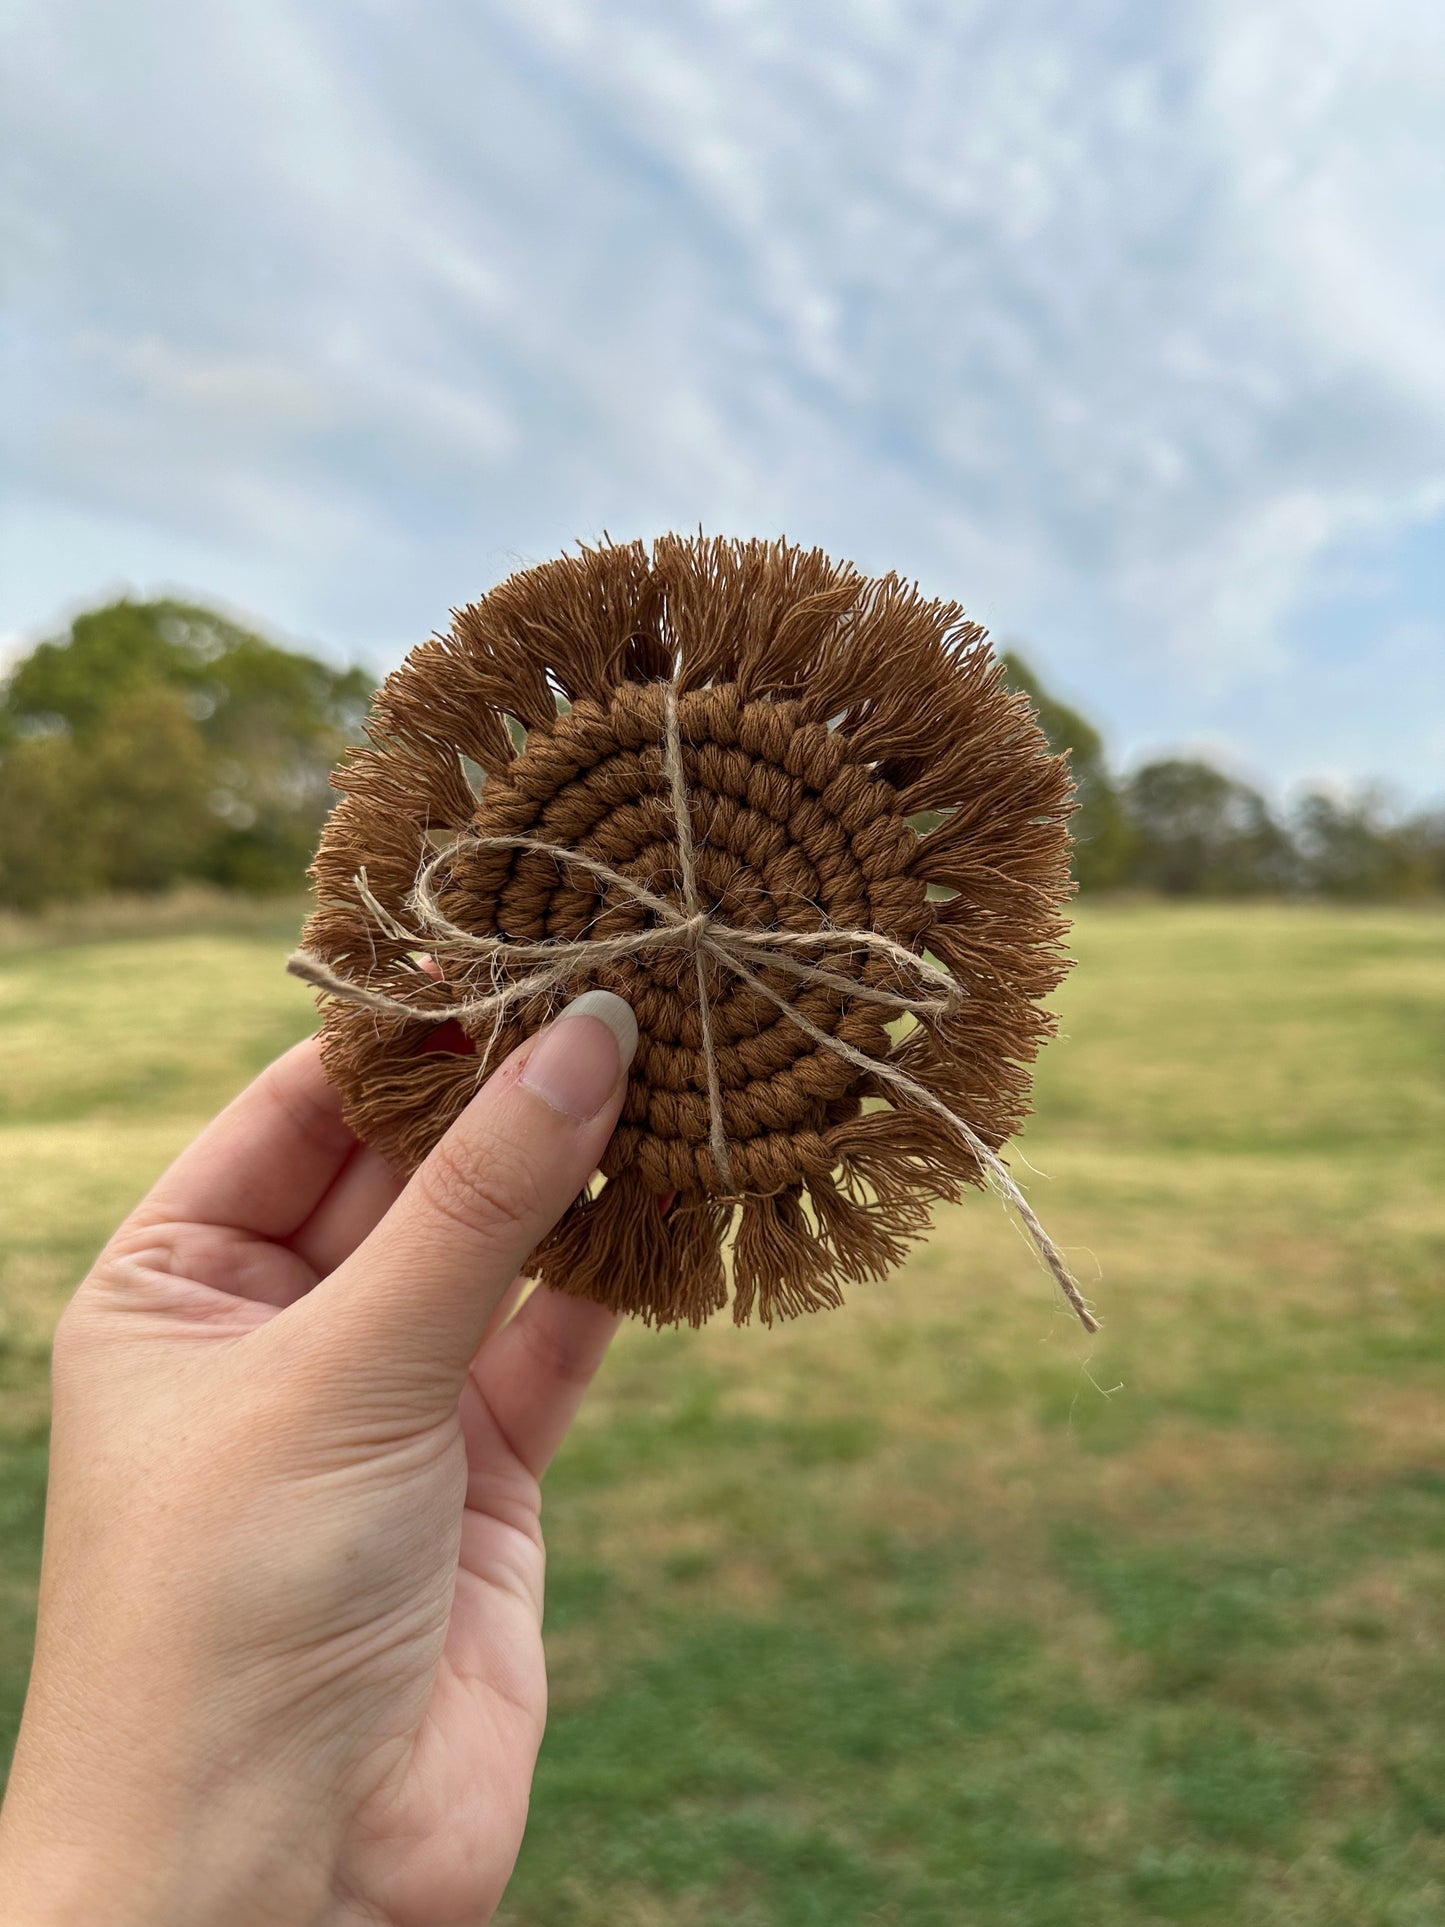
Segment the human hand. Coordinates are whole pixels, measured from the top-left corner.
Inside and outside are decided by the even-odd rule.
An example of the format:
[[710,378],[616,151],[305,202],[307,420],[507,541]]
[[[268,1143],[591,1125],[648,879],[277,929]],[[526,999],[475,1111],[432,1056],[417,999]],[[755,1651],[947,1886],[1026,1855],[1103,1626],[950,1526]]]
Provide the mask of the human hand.
[[62,1318],[55,1342],[52,1462],[35,1663],[0,1834],[0,1882],[14,1927],[228,1927],[461,1926],[490,1919],[518,1853],[545,1708],[539,1484],[616,1324],[602,1307],[538,1289],[510,1319],[516,1269],[594,1172],[620,1108],[637,1027],[621,999],[591,992],[504,1062],[407,1186],[345,1130],[312,1040],[280,1058],[181,1156],[110,1242]]

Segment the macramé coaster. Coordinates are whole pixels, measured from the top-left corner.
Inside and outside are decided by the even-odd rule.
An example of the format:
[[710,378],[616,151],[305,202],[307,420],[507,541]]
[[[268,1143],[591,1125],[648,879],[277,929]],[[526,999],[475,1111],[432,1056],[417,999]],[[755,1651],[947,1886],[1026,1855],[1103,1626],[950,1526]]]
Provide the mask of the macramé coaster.
[[883,1277],[928,1228],[932,1203],[986,1182],[1007,1193],[1084,1324],[1095,1326],[1072,1278],[996,1154],[1027,1115],[1031,1061],[1054,1024],[1039,1002],[1062,978],[1072,784],[1023,695],[1011,693],[981,631],[957,606],[785,544],[666,536],[652,544],[604,545],[513,575],[409,656],[376,696],[368,736],[333,778],[342,791],[312,867],[319,899],[291,968],[324,991],[323,1061],[355,1133],[409,1173],[435,1145],[494,1064],[586,988],[614,990],[635,1010],[640,1036],[621,1118],[595,1184],[533,1253],[528,1270],[554,1287],[660,1323],[701,1323],[729,1301],[739,1323],[839,1305],[845,1284]]

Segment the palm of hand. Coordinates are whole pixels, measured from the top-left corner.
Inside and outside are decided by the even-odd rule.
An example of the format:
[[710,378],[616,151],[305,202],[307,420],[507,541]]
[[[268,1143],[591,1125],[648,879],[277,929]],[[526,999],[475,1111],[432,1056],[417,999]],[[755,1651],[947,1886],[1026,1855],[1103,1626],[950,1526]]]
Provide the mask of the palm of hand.
[[[246,1918],[430,1927],[490,1917],[520,1845],[547,1699],[541,1633],[543,1570],[539,1481],[602,1355],[615,1321],[597,1307],[548,1293],[490,1288],[490,1321],[458,1388],[397,1317],[415,1225],[391,1229],[418,1209],[388,1167],[343,1130],[307,1045],[282,1060],[186,1153],[110,1245],[64,1318],[55,1353],[56,1453],[52,1479],[86,1529],[47,1535],[47,1582],[59,1594],[127,1603],[68,1634],[88,1676],[56,1687],[61,1703],[83,1695],[113,1723],[93,1749],[129,1756],[137,1785],[192,1749],[209,1772],[210,1754],[284,1761],[282,1815],[256,1824],[276,1845],[270,1905]],[[207,1706],[179,1686],[171,1712],[149,1699],[137,1713],[113,1683],[163,1618],[206,1629]],[[428,1206],[450,1221],[482,1209],[475,1198],[434,1197]],[[43,1678],[37,1752],[47,1743]],[[157,1465],[156,1441],[184,1441]]]
[[[454,1414],[439,1425],[403,1428],[383,1449],[352,1461],[359,1475],[336,1480],[336,1462],[359,1450],[345,1409],[305,1436],[302,1466],[286,1466],[290,1517],[272,1503],[268,1528],[316,1551],[314,1570],[304,1578],[305,1620],[282,1634],[306,1643],[285,1679],[289,1698],[299,1685],[311,1701],[311,1718],[367,1738],[344,1776],[354,1803],[344,1822],[333,1883],[337,1923],[414,1927],[491,1917],[521,1847],[533,1769],[545,1722],[547,1688],[541,1632],[544,1564],[539,1476],[516,1452],[487,1397],[492,1361],[483,1351],[472,1368]],[[243,1258],[254,1285],[289,1293],[297,1281],[294,1251],[252,1239]],[[258,1328],[276,1317],[276,1305],[231,1297],[195,1280],[217,1330]],[[269,1689],[277,1629],[267,1626],[259,1643]],[[345,1557],[334,1556],[338,1522],[349,1542]],[[268,1703],[266,1720],[285,1720],[286,1707]]]

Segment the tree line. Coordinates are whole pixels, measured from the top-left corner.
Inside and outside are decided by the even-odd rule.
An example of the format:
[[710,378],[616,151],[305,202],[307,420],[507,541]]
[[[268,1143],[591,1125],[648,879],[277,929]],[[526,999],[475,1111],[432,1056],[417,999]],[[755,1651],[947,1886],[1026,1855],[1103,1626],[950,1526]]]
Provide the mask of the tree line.
[[1345,797],[1319,789],[1306,792],[1284,813],[1276,813],[1260,791],[1198,758],[1168,758],[1149,762],[1125,777],[1110,770],[1100,735],[1082,716],[1050,695],[1017,653],[1003,657],[1010,682],[1030,695],[1052,747],[1069,752],[1076,785],[1074,872],[1081,889],[1138,889],[1173,896],[1315,895],[1356,900],[1402,900],[1445,892],[1445,807],[1404,815],[1390,810],[1378,791],[1366,789]]
[[[123,599],[77,616],[63,635],[35,646],[0,686],[0,905],[28,911],[53,900],[113,891],[155,892],[190,879],[253,893],[297,890],[331,800],[330,773],[348,743],[358,743],[373,685],[366,673],[285,648],[198,604]],[[1200,760],[1164,758],[1122,776],[1110,769],[1101,736],[1081,715],[1051,696],[1017,654],[1003,658],[1011,683],[1031,696],[1052,747],[1069,752],[1078,792],[1075,867],[1081,889],[1141,889],[1174,896],[1300,894],[1382,900],[1425,896],[1445,890],[1445,811],[1394,815],[1370,792],[1347,799],[1313,791],[1280,816],[1258,791]]]

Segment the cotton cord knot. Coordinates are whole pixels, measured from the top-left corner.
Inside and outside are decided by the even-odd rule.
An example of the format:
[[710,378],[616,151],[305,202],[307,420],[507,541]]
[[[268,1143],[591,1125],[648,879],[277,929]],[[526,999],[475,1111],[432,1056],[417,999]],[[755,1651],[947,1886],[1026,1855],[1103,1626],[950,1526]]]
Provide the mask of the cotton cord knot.
[[[492,1043],[516,1007],[561,990],[603,966],[670,950],[692,955],[707,1105],[708,1141],[719,1182],[711,1202],[731,1206],[748,1195],[738,1182],[726,1126],[724,1092],[709,981],[710,966],[719,966],[772,1004],[816,1045],[888,1090],[900,1104],[927,1113],[964,1142],[988,1182],[1014,1208],[1030,1239],[1086,1331],[1100,1328],[1067,1265],[1002,1160],[970,1124],[933,1091],[883,1056],[867,1054],[836,1034],[830,1034],[758,974],[768,969],[923,1022],[955,1012],[969,993],[951,974],[877,929],[824,925],[806,930],[743,927],[729,923],[703,902],[694,814],[686,778],[677,684],[669,679],[662,684],[662,767],[675,832],[680,905],[613,867],[562,844],[528,834],[461,834],[422,865],[404,905],[409,921],[390,912],[373,891],[363,866],[353,876],[354,893],[380,935],[460,969],[460,982],[489,988],[442,1005],[404,1001],[344,975],[309,947],[296,950],[287,961],[288,972],[338,1000],[411,1024],[490,1023]],[[608,895],[645,909],[652,922],[617,935],[530,941],[468,931],[446,915],[439,897],[459,855],[469,851],[526,851],[589,877]],[[830,967],[817,953],[864,955],[889,966],[892,983],[875,983]],[[417,989],[425,996],[436,987],[423,975]]]

